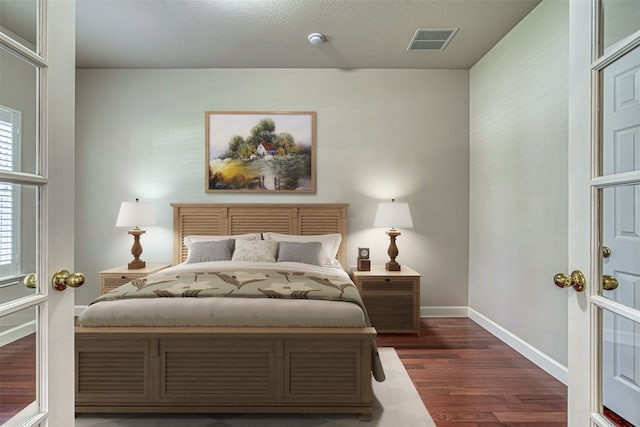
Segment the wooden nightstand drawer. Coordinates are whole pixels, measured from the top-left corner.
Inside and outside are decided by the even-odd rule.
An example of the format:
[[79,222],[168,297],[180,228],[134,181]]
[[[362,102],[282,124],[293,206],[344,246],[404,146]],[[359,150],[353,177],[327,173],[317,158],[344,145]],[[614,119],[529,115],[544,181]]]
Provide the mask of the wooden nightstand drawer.
[[361,291],[367,292],[368,291],[376,291],[389,292],[390,290],[404,292],[413,292],[415,285],[415,281],[410,279],[410,281],[398,279],[363,279],[361,282]]
[[377,330],[389,332],[399,332],[414,331],[415,327],[414,299],[413,295],[395,295],[391,296],[381,295],[376,296],[374,295],[365,296],[363,298],[371,322]]
[[372,266],[371,271],[359,271],[353,267],[351,272],[352,278],[360,292],[372,325],[381,333],[414,333],[419,335],[420,274],[405,265],[401,271],[386,271],[384,266]]
[[129,269],[126,265],[102,271],[100,273],[101,294],[106,293],[124,284],[133,280],[142,278],[155,273],[170,266],[170,264],[159,264],[154,265],[148,265],[147,267],[140,269]]

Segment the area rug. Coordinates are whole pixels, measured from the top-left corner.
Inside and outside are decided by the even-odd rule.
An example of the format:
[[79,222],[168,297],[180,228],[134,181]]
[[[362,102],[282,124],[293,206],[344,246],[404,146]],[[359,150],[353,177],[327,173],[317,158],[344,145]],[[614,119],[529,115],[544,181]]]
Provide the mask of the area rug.
[[370,427],[436,427],[433,421],[396,353],[393,348],[379,348],[380,355],[387,378],[383,383],[373,382],[373,387],[376,403],[373,420],[366,422],[360,421],[355,415],[299,414],[149,414],[138,415],[134,414],[103,415],[77,414],[75,427]]

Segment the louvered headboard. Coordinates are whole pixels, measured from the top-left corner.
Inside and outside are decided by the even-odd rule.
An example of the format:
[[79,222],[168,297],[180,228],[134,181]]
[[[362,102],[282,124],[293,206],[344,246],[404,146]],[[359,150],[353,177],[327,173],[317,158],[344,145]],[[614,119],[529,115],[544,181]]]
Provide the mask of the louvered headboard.
[[335,233],[342,233],[342,242],[336,258],[346,268],[347,204],[242,204],[226,204],[172,203],[174,214],[174,242],[173,259],[174,265],[183,261],[187,258],[187,250],[183,243],[184,237],[190,235],[233,235],[249,233],[275,232],[289,234],[309,235]]

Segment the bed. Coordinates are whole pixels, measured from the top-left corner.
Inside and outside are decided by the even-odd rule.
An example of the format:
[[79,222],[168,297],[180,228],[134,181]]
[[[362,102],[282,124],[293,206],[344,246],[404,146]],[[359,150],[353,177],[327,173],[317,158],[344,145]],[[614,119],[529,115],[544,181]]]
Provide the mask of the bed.
[[[308,301],[313,306],[297,306],[299,299],[275,298],[261,299],[259,304],[275,303],[264,310],[273,317],[265,323],[253,298],[153,298],[147,314],[137,305],[126,313],[140,312],[143,318],[154,317],[151,323],[124,322],[97,326],[87,320],[75,329],[75,412],[225,412],[356,413],[362,420],[370,419],[373,410],[372,371],[377,380],[385,380],[375,346],[376,330],[368,326],[366,314],[356,303],[327,301],[324,297]],[[310,276],[309,282],[320,282],[326,288],[337,288],[343,296],[353,291],[345,271],[346,204],[172,204],[174,215],[174,267],[137,283],[129,283],[114,291],[128,296],[133,288],[149,288],[153,292],[173,292],[189,278],[188,292],[212,292],[231,283],[233,292],[251,288],[255,282],[271,276],[288,279]],[[334,234],[340,237],[335,254],[335,275],[321,276],[331,265],[304,266],[302,271],[295,271],[300,262],[280,262],[271,271],[259,261],[250,272],[239,266],[235,257],[245,247],[265,244],[244,242],[249,239],[278,240],[280,248],[293,249],[294,258],[302,253],[294,243],[284,245],[280,239],[291,240],[290,236],[324,236]],[[190,260],[204,243],[195,243],[198,236],[235,236],[234,259],[230,261]],[[205,323],[172,323],[181,311],[197,313],[197,304],[213,304],[214,299],[219,306],[200,309]],[[216,317],[225,310],[246,313],[260,320],[239,324]],[[348,320],[335,322],[335,306],[344,307]],[[281,293],[280,284],[255,286],[261,291]],[[291,324],[287,314],[296,310],[302,313],[300,324]],[[139,304],[145,302],[123,299],[112,303]],[[315,293],[305,283],[296,292]],[[186,306],[177,309],[172,300],[186,301]],[[113,302],[104,301],[88,307],[105,307]],[[215,271],[204,271],[207,264],[215,264]],[[217,285],[202,285],[217,280]]]

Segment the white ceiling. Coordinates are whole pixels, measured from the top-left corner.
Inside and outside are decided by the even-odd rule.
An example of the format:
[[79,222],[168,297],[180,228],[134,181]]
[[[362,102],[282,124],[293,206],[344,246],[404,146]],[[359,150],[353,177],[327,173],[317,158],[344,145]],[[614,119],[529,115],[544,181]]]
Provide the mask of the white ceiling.
[[[368,68],[416,68],[469,69],[542,0],[77,0],[77,67],[82,68],[338,68],[345,69]],[[417,28],[460,28],[444,51],[408,52],[407,47]],[[318,47],[311,46],[306,37],[313,32],[322,32],[328,41]]]

